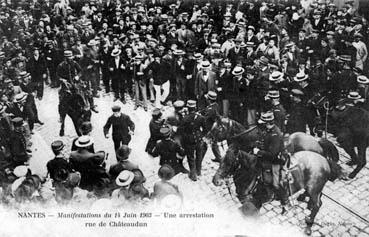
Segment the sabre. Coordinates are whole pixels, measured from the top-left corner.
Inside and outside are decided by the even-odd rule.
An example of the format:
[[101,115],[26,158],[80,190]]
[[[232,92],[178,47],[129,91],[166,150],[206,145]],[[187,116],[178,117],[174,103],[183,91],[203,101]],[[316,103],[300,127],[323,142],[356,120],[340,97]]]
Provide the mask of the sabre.
[[325,104],[324,102],[324,106],[323,106],[326,111],[325,124],[325,139],[327,139],[327,132],[328,120],[329,106],[329,102],[328,100]]

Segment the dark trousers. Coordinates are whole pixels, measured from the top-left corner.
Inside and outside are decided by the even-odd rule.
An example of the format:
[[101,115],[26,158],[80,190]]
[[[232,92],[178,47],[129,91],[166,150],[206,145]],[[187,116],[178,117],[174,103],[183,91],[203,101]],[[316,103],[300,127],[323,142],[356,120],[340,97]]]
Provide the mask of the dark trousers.
[[109,72],[108,70],[104,71],[106,70],[102,70],[102,78],[105,88],[106,93],[109,93],[110,91],[110,77]]
[[118,137],[113,137],[113,139],[115,151],[122,145],[128,145],[131,139],[131,137],[129,136],[127,137],[122,138]]
[[190,172],[197,175],[201,175],[202,163],[206,150],[206,143],[201,141],[200,140],[197,144],[189,145],[184,146],[185,151],[186,153],[188,164],[189,164]]
[[184,100],[185,100],[186,96],[185,91],[186,93],[186,80],[185,78],[177,77],[176,78],[176,95],[177,99]]
[[44,84],[43,80],[41,81],[36,81],[32,82],[33,86],[36,88],[37,94],[36,96],[38,99],[42,99],[44,91]]

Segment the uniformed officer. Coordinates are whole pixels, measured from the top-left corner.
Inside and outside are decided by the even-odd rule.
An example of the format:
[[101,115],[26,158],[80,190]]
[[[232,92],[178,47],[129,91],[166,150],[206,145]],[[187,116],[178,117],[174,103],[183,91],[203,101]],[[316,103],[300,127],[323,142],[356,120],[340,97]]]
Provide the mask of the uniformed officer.
[[194,181],[197,181],[197,176],[201,174],[202,161],[205,154],[206,148],[206,143],[201,139],[204,135],[206,127],[205,118],[200,114],[196,112],[197,103],[193,100],[188,100],[187,102],[188,114],[184,116],[179,128],[178,127],[179,132],[183,135],[183,147],[184,147],[190,169],[189,178]]
[[186,110],[185,106],[185,102],[181,100],[178,100],[173,103],[174,111],[170,116],[168,116],[164,122],[164,123],[169,125],[171,126],[173,131],[172,136],[172,137],[176,142],[180,144],[182,143],[181,139],[181,135],[177,130],[177,129],[181,122],[185,113],[184,111]]
[[271,89],[268,92],[267,96],[266,96],[270,103],[270,108],[267,109],[270,110],[273,112],[275,120],[275,124],[279,127],[282,133],[286,132],[285,131],[286,111],[284,108],[284,107],[280,102],[280,95],[279,90]]
[[177,174],[181,172],[186,173],[189,172],[183,167],[182,163],[182,159],[180,159],[176,156],[178,155],[182,157],[186,154],[183,148],[176,142],[171,138],[171,133],[172,131],[170,126],[168,125],[164,125],[164,126],[160,128],[160,133],[162,137],[162,140],[158,140],[157,143],[152,152],[152,155],[155,157],[160,156],[160,161],[159,163],[161,166],[166,164],[171,166],[175,171],[176,175]]
[[149,154],[151,155],[152,153],[152,151],[156,144],[159,139],[160,141],[161,137],[160,129],[163,125],[164,121],[161,117],[162,117],[162,113],[160,109],[159,108],[155,108],[152,113],[152,118],[149,125],[150,135],[150,137],[147,143],[145,151]]
[[282,205],[286,205],[286,199],[287,197],[286,192],[281,184],[280,180],[281,172],[281,167],[284,163],[284,160],[280,158],[281,153],[284,149],[283,135],[279,128],[275,125],[274,120],[274,116],[272,111],[262,112],[258,122],[261,129],[263,131],[261,141],[261,145],[253,149],[254,154],[260,157],[261,161],[266,163],[270,163],[272,168],[273,183],[272,184],[276,195],[280,200]]
[[[216,102],[217,100],[217,93],[213,91],[209,91],[205,96],[208,105],[207,106],[202,112],[203,117],[204,115],[205,121],[205,129],[206,131],[210,131],[212,127],[216,120],[220,117],[219,112],[220,109],[218,103]],[[212,160],[215,162],[220,162],[221,158],[220,151],[217,143],[213,142],[211,145],[213,153],[215,157],[216,158]]]

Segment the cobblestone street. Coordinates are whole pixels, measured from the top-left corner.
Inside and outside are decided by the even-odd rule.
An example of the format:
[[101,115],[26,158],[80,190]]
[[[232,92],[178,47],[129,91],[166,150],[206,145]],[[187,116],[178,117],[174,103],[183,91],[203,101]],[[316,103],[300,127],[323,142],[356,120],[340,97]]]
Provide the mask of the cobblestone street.
[[[315,222],[312,236],[369,236],[369,223],[365,220],[369,220],[369,170],[366,166],[355,179],[347,181],[339,180],[327,184],[323,190],[322,205]],[[152,191],[153,182],[157,181],[158,159],[149,157],[144,151],[149,134],[148,125],[151,117],[150,112],[145,112],[141,107],[133,111],[133,104],[130,100],[124,105],[119,102],[113,102],[113,96],[100,92],[100,98],[95,99],[99,114],[93,113],[92,118],[93,130],[92,135],[95,142],[95,151],[103,150],[109,153],[108,166],[114,161],[115,157],[112,140],[104,138],[103,127],[107,119],[111,114],[111,106],[115,103],[119,103],[122,107],[122,111],[130,116],[137,126],[130,145],[132,149],[131,158],[134,162],[138,163],[147,178],[146,187]],[[37,101],[40,118],[46,125],[36,127],[33,139],[33,156],[30,163],[32,170],[40,174],[45,174],[45,164],[53,156],[49,146],[53,140],[59,139],[64,141],[67,145],[67,149],[70,149],[72,139],[77,136],[71,121],[67,116],[64,137],[59,137],[60,124],[58,114],[58,90],[47,87],[42,101]],[[185,175],[177,175],[173,182],[177,184],[183,192],[186,200],[193,201],[195,196],[197,200],[204,200],[228,211],[237,213],[240,206],[233,189],[233,196],[229,195],[226,186],[216,187],[210,182],[219,164],[211,161],[212,157],[211,149],[208,149],[203,166],[203,174],[198,182],[193,182]],[[265,204],[261,210],[261,221],[282,226],[288,228],[298,226],[302,233],[305,226],[304,217],[309,213],[306,209],[306,203],[299,202],[296,206],[288,211],[285,215],[281,215],[281,209],[278,202],[274,201],[269,204]],[[344,164],[347,160],[347,155],[340,147],[340,161]],[[350,172],[351,168],[342,163],[345,172]],[[240,218],[236,213],[234,218]],[[358,216],[351,213],[355,212]]]

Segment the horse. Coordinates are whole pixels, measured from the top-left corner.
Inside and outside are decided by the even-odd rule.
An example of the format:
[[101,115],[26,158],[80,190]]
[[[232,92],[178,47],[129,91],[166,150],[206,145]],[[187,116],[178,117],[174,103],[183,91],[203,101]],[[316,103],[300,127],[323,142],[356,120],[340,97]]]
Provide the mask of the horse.
[[[230,147],[223,158],[219,168],[213,178],[213,183],[216,187],[221,185],[220,180],[231,175],[235,183],[237,196],[242,205],[241,210],[244,215],[251,216],[257,214],[263,204],[269,201],[268,194],[266,186],[261,179],[261,170],[258,165],[258,158],[254,154],[239,150],[234,149],[234,147]],[[299,151],[292,155],[291,159],[295,159],[297,164],[295,169],[299,172],[291,172],[292,178],[296,181],[295,194],[297,190],[304,189],[310,199],[308,203],[308,208],[312,213],[304,219],[306,223],[305,233],[311,235],[311,228],[314,222],[315,217],[318,212],[321,205],[321,197],[324,186],[328,180],[331,172],[327,159],[318,153],[310,151]],[[283,183],[289,183],[285,179]]]
[[[354,178],[366,164],[366,150],[369,145],[369,112],[361,108],[354,106],[344,105],[341,100],[337,106],[330,108],[328,119],[328,125],[329,132],[333,133],[337,137],[337,141],[344,150],[350,156],[351,160],[348,164],[351,165],[357,165],[355,169],[349,174],[349,178]],[[358,152],[355,151],[355,147],[357,148]]]
[[59,93],[60,94],[59,103],[59,110],[61,126],[59,134],[60,136],[64,136],[64,132],[65,120],[67,114],[71,118],[78,136],[81,136],[79,129],[82,123],[91,120],[91,111],[90,106],[88,101],[82,93],[78,91],[76,87],[65,81],[65,82],[61,81],[63,82]]

